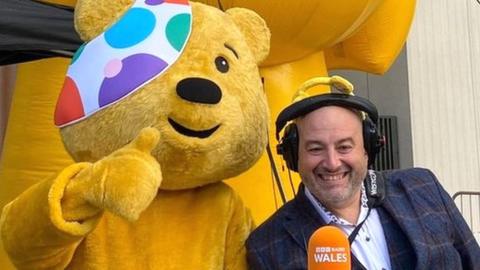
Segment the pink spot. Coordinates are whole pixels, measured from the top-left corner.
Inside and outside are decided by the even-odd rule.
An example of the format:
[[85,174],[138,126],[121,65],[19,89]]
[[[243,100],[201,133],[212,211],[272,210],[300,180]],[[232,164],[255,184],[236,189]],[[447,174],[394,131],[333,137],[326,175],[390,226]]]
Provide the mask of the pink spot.
[[104,73],[105,77],[109,78],[113,78],[114,77],[122,70],[122,61],[118,59],[113,59],[107,63],[104,69]]

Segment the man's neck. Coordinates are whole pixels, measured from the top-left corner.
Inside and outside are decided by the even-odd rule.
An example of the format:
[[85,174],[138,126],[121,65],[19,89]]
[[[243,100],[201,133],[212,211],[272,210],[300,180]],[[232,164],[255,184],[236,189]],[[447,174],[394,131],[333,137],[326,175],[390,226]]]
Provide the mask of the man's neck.
[[356,224],[357,223],[360,212],[360,207],[361,203],[360,200],[361,192],[359,191],[348,201],[336,204],[324,204],[324,206],[336,216],[345,220],[352,224]]

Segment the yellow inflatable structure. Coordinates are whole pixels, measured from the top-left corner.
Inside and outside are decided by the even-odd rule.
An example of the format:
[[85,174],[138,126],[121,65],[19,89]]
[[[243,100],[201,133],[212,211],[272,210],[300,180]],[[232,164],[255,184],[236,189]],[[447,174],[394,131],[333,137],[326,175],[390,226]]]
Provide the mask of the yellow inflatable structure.
[[[296,1],[278,0],[273,1],[223,0],[221,4],[225,10],[235,6],[253,9],[265,19],[272,33],[271,52],[261,70],[271,111],[270,147],[288,199],[293,197],[292,186],[289,182],[288,172],[282,170],[283,161],[275,152],[276,141],[274,131],[274,121],[280,110],[290,103],[292,97],[299,85],[311,77],[328,75],[329,70],[338,68],[359,70],[372,73],[381,74],[387,70],[395,59],[403,46],[414,14],[415,0],[398,1],[392,0],[300,0]],[[27,187],[73,162],[64,149],[57,129],[53,124],[53,114],[56,102],[70,59],[53,58],[19,65],[4,144],[3,157],[0,164],[0,208],[13,199]],[[270,164],[266,154],[259,162],[245,174],[228,181],[241,195],[246,205],[250,208],[257,223],[261,222],[281,205],[280,195],[274,182]],[[0,245],[0,269],[13,269],[3,250]],[[76,0],[50,0],[45,2],[73,6]],[[202,0],[201,2],[214,6],[218,6],[219,0]],[[293,174],[294,186],[298,185],[298,177]],[[318,91],[330,91],[319,87]]]

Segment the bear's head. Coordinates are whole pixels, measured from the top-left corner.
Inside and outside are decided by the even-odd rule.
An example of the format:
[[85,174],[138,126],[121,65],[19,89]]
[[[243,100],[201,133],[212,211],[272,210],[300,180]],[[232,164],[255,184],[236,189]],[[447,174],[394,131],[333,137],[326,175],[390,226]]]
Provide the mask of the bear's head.
[[[183,0],[125,0],[119,1],[79,0],[75,11],[76,29],[85,41],[97,40],[101,35],[111,45],[120,49],[158,31],[169,40],[170,46],[178,51],[178,57],[165,63],[144,53],[113,58],[98,67],[85,65],[79,72],[83,74],[99,68],[103,73],[95,79],[82,75],[86,85],[98,84],[101,89],[95,94],[93,107],[98,108],[90,113],[86,110],[85,90],[79,89],[80,80],[75,81],[67,76],[57,107],[55,118],[67,150],[76,161],[96,161],[127,144],[145,127],[154,127],[160,131],[160,142],[152,153],[161,166],[163,178],[161,189],[173,190],[196,187],[234,176],[246,170],[258,160],[267,142],[268,108],[257,65],[268,55],[270,35],[265,23],[257,14],[247,9],[235,8],[223,12],[213,7]],[[142,78],[151,71],[150,61],[159,67],[167,66],[160,75],[151,79]],[[138,86],[133,92],[119,94],[117,90],[137,81]],[[90,59],[105,58],[100,49],[91,49]],[[169,22],[159,22],[160,18],[169,12],[174,12]],[[71,69],[78,56],[85,53],[81,47],[72,61]],[[69,118],[63,115],[72,108],[77,113]],[[155,11],[161,7],[172,11]],[[90,46],[102,47],[104,42]],[[152,23],[161,30],[153,30]],[[125,34],[130,29],[132,34]]]

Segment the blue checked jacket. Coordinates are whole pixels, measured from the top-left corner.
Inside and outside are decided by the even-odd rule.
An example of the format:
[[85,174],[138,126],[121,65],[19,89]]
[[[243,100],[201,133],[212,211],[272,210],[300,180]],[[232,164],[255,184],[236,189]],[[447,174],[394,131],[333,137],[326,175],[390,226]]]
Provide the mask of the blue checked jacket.
[[[386,197],[384,203],[377,209],[384,231],[393,270],[408,270],[412,269],[423,270],[445,270],[480,269],[480,248],[473,235],[448,193],[443,189],[434,175],[427,169],[414,168],[410,169],[385,172]],[[302,184],[296,197],[281,208],[271,217],[256,229],[247,240],[247,256],[250,268],[255,270],[272,269],[279,270],[283,269],[288,270],[307,269],[307,243],[314,231],[325,224],[308,199],[305,195]],[[366,269],[352,255],[352,270]]]

